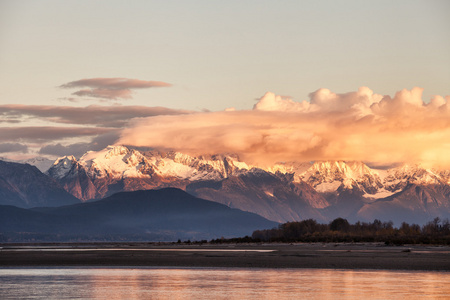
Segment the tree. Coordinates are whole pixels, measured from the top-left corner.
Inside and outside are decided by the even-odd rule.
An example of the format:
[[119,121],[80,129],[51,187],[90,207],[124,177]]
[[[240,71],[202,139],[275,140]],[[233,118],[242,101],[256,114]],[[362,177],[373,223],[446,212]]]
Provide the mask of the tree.
[[337,218],[331,222],[329,226],[330,230],[335,231],[348,232],[350,226],[349,222],[345,219],[341,218]]

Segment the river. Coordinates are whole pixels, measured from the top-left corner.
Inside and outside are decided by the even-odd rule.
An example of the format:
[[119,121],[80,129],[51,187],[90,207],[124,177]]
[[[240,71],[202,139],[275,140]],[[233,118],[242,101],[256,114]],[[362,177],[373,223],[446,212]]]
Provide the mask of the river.
[[23,268],[14,267],[10,268],[0,268],[0,298],[5,299],[259,299],[433,299],[450,299],[450,272],[406,271],[313,269],[257,269],[215,268],[157,268],[115,267],[95,268],[87,267]]

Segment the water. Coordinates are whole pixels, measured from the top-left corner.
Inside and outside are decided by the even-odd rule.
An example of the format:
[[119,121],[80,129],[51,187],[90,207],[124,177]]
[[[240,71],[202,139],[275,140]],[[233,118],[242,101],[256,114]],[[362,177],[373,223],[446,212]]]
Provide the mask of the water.
[[444,272],[333,270],[329,269],[247,269],[201,268],[172,269],[167,268],[9,268],[0,268],[0,299],[7,299],[259,299],[450,299],[450,273]]

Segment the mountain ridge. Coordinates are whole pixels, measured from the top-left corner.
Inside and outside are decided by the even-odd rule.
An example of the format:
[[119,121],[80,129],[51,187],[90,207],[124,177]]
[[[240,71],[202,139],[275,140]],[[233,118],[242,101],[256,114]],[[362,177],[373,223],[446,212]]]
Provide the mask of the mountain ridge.
[[[241,161],[237,155],[225,154],[193,156],[173,151],[163,152],[152,150],[144,151],[123,146],[110,146],[99,151],[89,151],[78,159],[72,156],[58,158],[46,174],[60,183],[64,189],[83,201],[100,199],[122,191],[146,190],[168,187],[175,187],[187,191],[196,196],[255,213],[278,222],[296,221],[307,218],[315,218],[321,221],[329,221],[337,217],[343,217],[355,221],[366,219],[371,216],[384,220],[390,215],[376,208],[381,207],[387,210],[389,205],[395,206],[397,202],[388,200],[394,198],[405,203],[403,207],[411,207],[407,205],[408,200],[402,194],[411,184],[425,187],[429,190],[436,190],[428,196],[436,200],[441,210],[433,209],[433,213],[442,218],[450,217],[449,196],[439,186],[450,186],[450,171],[427,169],[417,165],[402,165],[387,169],[373,169],[362,162],[350,161],[285,162],[263,168]],[[420,211],[410,211],[415,215],[430,216],[429,206],[420,206]],[[383,199],[389,204],[380,204]],[[395,222],[402,222],[396,217]]]
[[36,206],[57,206],[78,203],[81,201],[69,193],[55,180],[45,175],[34,166],[27,164],[16,163],[12,162],[0,161],[0,204],[7,205],[13,205],[19,207],[28,208]]
[[270,221],[258,215],[231,208],[218,203],[198,198],[176,188],[163,188],[165,189],[128,192],[122,192],[98,201],[58,207],[49,207],[29,209],[23,209],[12,206],[1,206],[0,213],[0,225],[3,234],[11,238],[23,236],[21,232],[26,232],[28,236],[47,236],[54,239],[65,240],[78,239],[82,237],[89,239],[136,239],[170,241],[175,241],[179,239],[191,239],[198,240],[225,237],[236,237],[250,235],[255,229],[276,227],[278,223]]

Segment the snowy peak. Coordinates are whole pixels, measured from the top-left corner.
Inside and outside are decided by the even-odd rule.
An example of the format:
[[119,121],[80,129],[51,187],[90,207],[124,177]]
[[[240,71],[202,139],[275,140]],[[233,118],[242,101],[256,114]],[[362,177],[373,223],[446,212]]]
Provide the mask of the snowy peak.
[[171,152],[164,155],[153,155],[150,160],[155,164],[157,173],[162,176],[170,176],[182,179],[197,180],[218,180],[247,171],[252,168],[245,163],[237,160],[239,158],[228,155],[223,155],[201,156],[195,157],[185,154],[177,152]]
[[383,183],[388,190],[396,190],[404,188],[408,184],[424,185],[437,184],[449,184],[450,174],[448,171],[440,171],[432,169],[427,169],[418,164],[415,165],[406,164],[402,165],[402,166],[385,171],[383,175]]
[[84,154],[80,159],[80,161],[89,162],[95,160],[108,160],[113,159],[118,157],[122,157],[130,152],[130,151],[127,147],[121,146],[110,146],[98,151],[89,151]]
[[117,181],[127,178],[136,178],[149,179],[157,176],[164,179],[165,183],[177,180],[187,180],[191,181],[204,180],[220,180],[228,177],[246,172],[253,167],[243,162],[239,161],[237,156],[229,155],[215,155],[194,157],[189,155],[178,152],[161,153],[156,151],[148,152],[141,152],[135,149],[131,149],[124,146],[109,146],[99,151],[90,151],[85,154],[77,161],[72,157],[63,157],[58,159],[54,164],[48,173],[56,179],[60,179],[69,174],[69,171],[73,164],[77,163],[86,173],[93,180],[98,180],[102,178],[106,178]]
[[122,146],[109,146],[101,151],[90,151],[81,157],[79,163],[86,169],[89,176],[95,179],[101,177],[123,178],[132,177],[151,177],[153,172],[153,168],[146,158],[138,151]]
[[55,179],[61,179],[67,176],[72,169],[74,165],[78,163],[75,157],[73,156],[63,156],[65,157],[58,158],[53,164],[47,171],[47,174]]
[[43,157],[35,157],[29,159],[18,161],[21,163],[23,163],[35,166],[36,167],[43,173],[44,173],[52,166],[53,162],[53,161],[47,158]]
[[333,161],[324,161],[320,162],[315,162],[309,170],[305,174],[305,178],[313,173],[322,175],[329,179],[340,179],[344,178],[353,179],[357,179],[363,177],[367,175],[374,175],[374,173],[368,166],[361,162],[355,162]]
[[424,168],[419,165],[404,165],[400,167],[387,170],[372,169],[362,162],[348,161],[288,162],[279,163],[267,168],[258,168],[241,161],[236,155],[225,154],[194,156],[178,152],[170,152],[164,153],[156,151],[143,152],[123,146],[109,146],[99,151],[90,151],[83,155],[78,161],[72,156],[67,156],[57,159],[47,173],[52,177],[58,180],[80,177],[84,177],[80,182],[90,181],[98,190],[98,198],[109,191],[109,186],[117,185],[113,188],[118,188],[123,184],[128,185],[130,189],[143,189],[167,186],[175,186],[183,188],[188,182],[212,180],[218,181],[231,177],[249,173],[268,172],[283,177],[286,182],[299,183],[306,182],[318,192],[338,195],[344,191],[360,195],[369,201],[389,196],[402,190],[409,184],[423,185],[438,184],[448,185],[450,181],[450,171],[438,171]]
[[346,164],[350,169],[352,173],[356,178],[360,178],[368,175],[373,176],[379,176],[378,172],[375,171],[370,168],[365,164],[361,162],[353,161],[349,162],[346,163]]
[[371,190],[375,189],[381,185],[380,178],[376,171],[371,170],[368,166],[361,162],[328,161],[323,161],[321,162],[315,162],[310,168],[300,175],[300,178],[308,183],[320,192],[334,192],[341,188],[351,189],[356,187],[362,190]]
[[44,157],[35,157],[27,159],[19,160],[14,160],[3,157],[0,157],[0,161],[11,162],[24,164],[28,164],[36,167],[43,173],[44,173],[53,165],[54,161]]
[[268,168],[267,167],[267,171],[276,174],[276,173],[287,174],[294,174],[294,179],[297,183],[301,181],[300,175],[307,171],[309,169],[313,166],[313,162],[280,162],[275,164],[275,165]]

